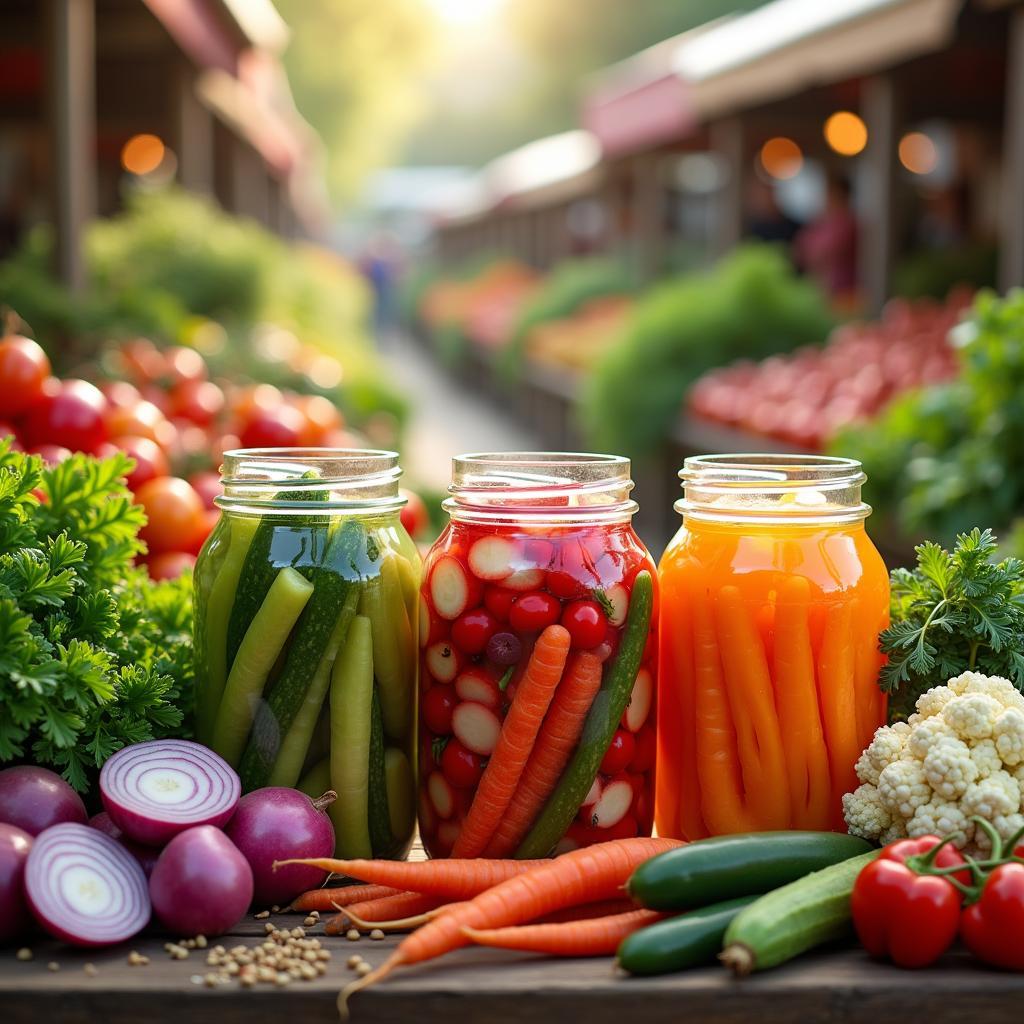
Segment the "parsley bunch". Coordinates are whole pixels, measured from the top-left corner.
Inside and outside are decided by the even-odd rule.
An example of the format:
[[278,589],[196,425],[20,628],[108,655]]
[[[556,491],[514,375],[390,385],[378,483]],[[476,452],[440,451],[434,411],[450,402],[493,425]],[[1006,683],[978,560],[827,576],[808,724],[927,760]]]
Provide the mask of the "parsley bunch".
[[967,670],[1005,677],[1024,690],[1024,562],[1011,556],[995,563],[996,539],[991,530],[975,530],[958,536],[952,554],[931,541],[916,547],[918,564],[916,570],[898,569],[891,573],[891,625],[880,636],[880,647],[889,659],[881,674],[880,685],[890,696],[890,718],[907,718],[920,694]]
[[102,461],[78,454],[48,469],[38,457],[11,451],[10,440],[0,440],[0,762],[30,761],[56,769],[79,791],[87,791],[104,760],[126,744],[183,733],[183,708],[191,705],[191,581],[153,582],[132,560],[145,549],[137,534],[145,519],[122,480],[133,464],[121,453]]

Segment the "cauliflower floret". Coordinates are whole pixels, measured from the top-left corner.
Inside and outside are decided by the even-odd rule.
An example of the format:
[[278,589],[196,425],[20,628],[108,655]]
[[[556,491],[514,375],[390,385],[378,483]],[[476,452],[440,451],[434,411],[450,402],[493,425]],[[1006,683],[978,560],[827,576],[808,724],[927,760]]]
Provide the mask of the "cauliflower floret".
[[856,765],[856,772],[862,782],[878,785],[880,771],[901,758],[907,738],[910,734],[910,727],[905,723],[898,723],[893,726],[883,726],[876,731],[871,742],[862,754]]
[[880,798],[893,814],[894,817],[911,818],[919,807],[933,800],[933,793],[921,763],[913,759],[903,759],[895,762],[885,767],[880,774],[877,787]]
[[993,773],[987,778],[968,787],[960,802],[961,807],[968,816],[977,815],[991,821],[998,816],[1005,816],[1019,811],[1021,794],[1020,785],[1010,774],[1002,769]]
[[924,769],[928,782],[940,797],[950,800],[959,798],[978,777],[978,769],[971,757],[969,748],[962,740],[946,735],[938,738],[930,747],[923,761]]
[[953,692],[950,686],[938,686],[930,689],[921,695],[916,702],[916,714],[910,716],[909,722],[912,728],[921,721],[941,714],[946,704],[950,702],[957,694]]
[[943,737],[955,738],[941,715],[921,720],[919,724],[914,723],[915,715],[910,718],[911,730],[906,743],[906,749],[916,758],[923,760],[931,748]]
[[863,784],[855,792],[843,794],[843,810],[850,834],[870,840],[879,839],[894,827],[893,817],[889,809],[882,800],[876,787],[869,784]]
[[1014,708],[1007,708],[998,715],[994,724],[993,733],[998,754],[1003,763],[1010,766],[1015,766],[1024,762],[1024,712]]
[[974,836],[975,827],[957,802],[943,801],[937,797],[934,801],[918,808],[917,812],[907,823],[907,833],[912,838],[928,835],[936,835],[942,837],[954,833],[959,833],[953,841],[953,845],[963,850]]
[[994,772],[1003,768],[1004,764],[997,750],[996,743],[993,739],[984,739],[970,747],[971,757],[977,767],[979,779],[985,778]]
[[996,676],[988,676],[975,672],[966,672],[948,682],[948,688],[958,695],[973,694],[984,694],[991,697],[1004,708],[1015,708],[1024,711],[1024,697],[1008,679]]
[[973,693],[958,697],[947,703],[943,710],[942,715],[945,721],[955,733],[965,740],[980,740],[992,736],[995,721],[1003,707],[993,698],[987,694]]
[[[991,822],[996,831],[1005,842],[1024,828],[1024,814],[1018,813],[996,816]],[[979,852],[988,854],[991,850],[991,843],[987,834],[983,829],[977,828],[975,834],[975,844]]]

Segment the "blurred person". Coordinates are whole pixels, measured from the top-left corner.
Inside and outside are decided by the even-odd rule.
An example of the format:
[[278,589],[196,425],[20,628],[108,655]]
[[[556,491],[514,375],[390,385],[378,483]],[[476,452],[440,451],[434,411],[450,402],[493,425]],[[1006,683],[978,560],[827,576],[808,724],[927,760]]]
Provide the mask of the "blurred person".
[[752,175],[748,180],[745,197],[745,233],[748,237],[766,242],[779,242],[790,245],[800,228],[798,222],[789,217],[779,206],[773,186],[758,176]]
[[857,260],[858,226],[851,202],[851,186],[845,178],[831,177],[827,183],[824,210],[799,231],[792,242],[797,266],[816,279],[825,291],[833,297],[849,297],[857,289]]
[[374,302],[373,313],[373,326],[378,344],[382,343],[388,332],[395,326],[396,320],[395,295],[395,282],[397,271],[397,259],[394,246],[388,236],[382,233],[371,236],[359,262],[360,269],[371,288]]

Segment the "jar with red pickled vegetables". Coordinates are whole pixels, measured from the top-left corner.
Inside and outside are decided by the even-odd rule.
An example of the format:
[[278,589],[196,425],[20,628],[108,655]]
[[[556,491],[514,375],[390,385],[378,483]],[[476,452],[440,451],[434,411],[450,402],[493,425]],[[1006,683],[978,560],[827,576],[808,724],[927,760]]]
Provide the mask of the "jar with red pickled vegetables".
[[877,635],[888,623],[889,591],[887,569],[864,528],[871,509],[860,500],[864,475],[857,461],[820,456],[730,455],[687,458],[681,473],[685,496],[676,506],[684,522],[660,561],[661,619],[656,822],[659,835],[694,840],[709,835],[775,829],[844,830],[842,795],[858,786],[854,764],[885,716],[885,700],[876,683],[882,662]]
[[630,461],[615,456],[547,453],[497,453],[460,456],[453,460],[453,480],[445,507],[451,521],[426,558],[420,610],[419,823],[424,846],[432,856],[533,857],[611,839],[651,833],[655,755],[656,573],[650,556],[632,528]]

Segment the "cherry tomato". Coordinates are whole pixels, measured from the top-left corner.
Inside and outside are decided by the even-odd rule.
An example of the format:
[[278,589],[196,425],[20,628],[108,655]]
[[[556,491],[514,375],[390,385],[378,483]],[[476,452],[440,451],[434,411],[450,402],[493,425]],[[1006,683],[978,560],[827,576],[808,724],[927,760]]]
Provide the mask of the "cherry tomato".
[[12,450],[17,451],[24,450],[18,440],[14,426],[7,422],[0,421],[0,439],[8,437],[12,438]]
[[429,526],[429,517],[426,505],[421,497],[413,491],[402,488],[399,494],[407,500],[400,514],[402,524],[411,537],[415,538],[424,533]]
[[151,340],[144,338],[137,338],[122,344],[121,349],[121,357],[125,364],[129,373],[137,383],[150,383],[160,378],[166,370],[166,362],[164,356]]
[[480,756],[467,748],[453,736],[446,745],[440,759],[440,766],[443,774],[452,786],[463,789],[477,786],[483,774],[483,760]]
[[24,437],[33,445],[53,444],[92,454],[109,437],[104,417],[108,409],[106,399],[96,387],[86,381],[74,379],[57,383],[53,388],[44,387],[44,395],[26,412],[23,424]]
[[150,480],[169,475],[170,471],[169,463],[163,449],[148,437],[127,436],[115,438],[103,446],[97,453],[103,457],[117,450],[123,451],[135,461],[135,467],[125,479],[130,490],[137,492],[141,486]]
[[176,477],[161,477],[144,484],[135,495],[137,503],[145,509],[148,522],[140,532],[140,537],[147,544],[150,555],[168,551],[180,551],[188,548],[204,527],[204,510],[201,498],[187,481]]
[[454,620],[451,629],[451,638],[453,643],[464,652],[470,654],[478,654],[484,651],[490,638],[498,630],[500,623],[492,614],[484,609],[478,608],[463,614]]
[[150,577],[155,580],[175,579],[194,567],[196,559],[194,555],[183,552],[166,552],[155,556],[146,563]]
[[644,773],[654,768],[656,757],[656,731],[653,721],[648,721],[635,736],[635,750],[628,766],[629,770],[634,773]]
[[540,631],[558,621],[561,606],[558,600],[549,594],[537,590],[517,597],[513,603],[509,613],[509,623],[514,629],[526,632]]
[[204,544],[216,525],[220,517],[220,510],[211,510],[203,508],[199,525],[191,540],[181,545],[184,550],[195,555],[199,554]]
[[100,385],[100,389],[112,408],[132,407],[144,400],[143,396],[137,387],[125,381],[117,380],[113,381],[106,381]]
[[221,413],[225,404],[224,393],[218,385],[208,380],[188,380],[179,384],[170,392],[169,401],[172,415],[184,418],[200,426],[209,426]]
[[325,437],[333,430],[340,428],[344,421],[336,406],[327,398],[321,395],[306,395],[293,398],[293,405],[303,414],[307,426],[300,444],[312,447],[323,445]]
[[600,769],[602,773],[611,775],[624,770],[630,763],[634,755],[636,742],[632,734],[625,730],[619,728],[615,733],[609,746],[601,762]]
[[44,350],[33,340],[16,335],[8,335],[0,340],[0,405],[7,416],[18,417],[43,396],[44,384],[51,372],[50,362]]
[[614,825],[606,829],[594,829],[601,834],[601,841],[608,841],[632,838],[637,837],[639,826],[636,818],[631,814],[627,814]]
[[165,373],[176,384],[186,381],[193,381],[206,379],[208,373],[205,361],[202,355],[195,349],[183,346],[173,346],[163,352],[165,363]]
[[594,600],[576,600],[565,606],[561,618],[561,623],[570,633],[573,647],[581,649],[592,649],[604,641],[607,630],[607,618],[602,609]]
[[157,443],[161,442],[161,426],[165,421],[165,415],[153,403],[143,400],[132,406],[119,406],[108,410],[105,420],[109,435],[113,437],[124,436],[145,437]]
[[42,444],[28,449],[28,453],[39,455],[47,465],[52,466],[62,462],[73,454],[68,448],[59,445],[47,444]]
[[222,487],[219,474],[213,471],[202,471],[189,476],[189,482],[200,496],[206,508],[211,510],[216,508],[214,499],[222,494]]
[[563,542],[555,552],[552,564],[546,575],[546,587],[550,593],[563,600],[579,599],[588,595],[590,588],[597,585],[598,580],[587,552],[578,538],[572,538]]
[[420,710],[423,722],[432,733],[441,736],[451,733],[452,713],[457,702],[454,692],[450,686],[434,685],[426,692],[421,701]]
[[485,588],[484,595],[484,605],[497,619],[503,622],[507,621],[511,607],[518,596],[516,592],[496,585],[490,585]]
[[240,435],[243,447],[249,448],[295,447],[299,444],[306,423],[301,413],[290,406],[282,404],[275,409],[257,411],[254,415],[243,427]]

